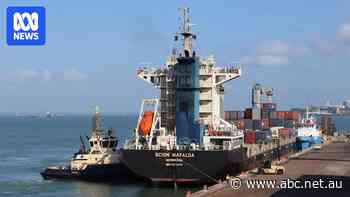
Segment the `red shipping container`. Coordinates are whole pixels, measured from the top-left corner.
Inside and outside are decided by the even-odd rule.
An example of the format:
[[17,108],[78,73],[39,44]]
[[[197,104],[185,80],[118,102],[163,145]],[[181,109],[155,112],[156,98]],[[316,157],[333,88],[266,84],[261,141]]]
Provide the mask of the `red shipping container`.
[[289,120],[293,120],[298,121],[300,118],[300,116],[298,112],[294,111],[280,111],[278,112],[277,113],[277,117],[281,119]]
[[299,112],[293,111],[292,114],[292,120],[299,121],[300,120],[300,116]]
[[269,119],[262,119],[261,122],[263,130],[264,129],[270,128],[269,127]]
[[229,111],[225,111],[224,114],[224,119],[227,120],[231,120],[231,114],[230,113],[232,112]]
[[282,138],[287,138],[291,136],[292,134],[292,129],[288,128],[282,128],[280,129],[279,130],[279,136]]
[[256,139],[256,136],[254,131],[246,131],[244,134],[244,142],[247,144],[251,144],[255,143]]
[[292,120],[292,115],[293,117],[292,112],[289,112],[289,111],[285,113],[285,119],[290,120]]
[[283,111],[277,111],[276,114],[276,118],[279,119],[285,119],[285,112]]

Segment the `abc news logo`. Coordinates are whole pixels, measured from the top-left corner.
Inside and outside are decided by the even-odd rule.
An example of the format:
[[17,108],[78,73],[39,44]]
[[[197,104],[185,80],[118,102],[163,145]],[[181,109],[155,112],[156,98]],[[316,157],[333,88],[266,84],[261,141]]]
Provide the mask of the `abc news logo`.
[[7,41],[8,45],[45,45],[45,7],[7,7]]
[[[31,14],[26,12],[22,14],[16,12],[13,17],[13,28],[15,32],[14,33],[14,40],[23,40],[27,39],[32,40],[38,40],[39,38],[39,34],[40,33],[36,32],[39,28],[38,20],[39,18],[38,13],[35,12]],[[24,20],[28,21],[27,25],[25,24]],[[25,32],[20,32],[20,30],[24,31]]]

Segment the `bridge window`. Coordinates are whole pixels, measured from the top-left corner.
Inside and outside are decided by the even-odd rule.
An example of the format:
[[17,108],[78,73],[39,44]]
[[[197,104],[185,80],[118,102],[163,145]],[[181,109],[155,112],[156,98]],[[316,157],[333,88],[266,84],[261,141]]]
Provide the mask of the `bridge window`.
[[115,145],[116,140],[115,142],[114,140],[110,142],[110,146],[108,147],[113,148]]
[[108,147],[108,141],[102,141],[102,147],[104,148]]

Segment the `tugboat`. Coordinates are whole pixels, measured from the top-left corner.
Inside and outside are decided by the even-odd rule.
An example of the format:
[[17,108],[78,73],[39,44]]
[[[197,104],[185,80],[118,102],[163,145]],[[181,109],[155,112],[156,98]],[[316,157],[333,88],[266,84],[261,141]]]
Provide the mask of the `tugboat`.
[[92,119],[92,133],[91,138],[88,138],[90,148],[87,150],[81,136],[80,135],[81,145],[79,151],[75,153],[69,165],[59,166],[50,166],[40,173],[44,179],[78,179],[96,181],[98,181],[129,182],[132,178],[134,181],[137,176],[128,169],[121,161],[121,157],[120,150],[117,150],[118,141],[111,128],[106,131],[101,128],[100,121],[100,114],[97,106],[95,113]]

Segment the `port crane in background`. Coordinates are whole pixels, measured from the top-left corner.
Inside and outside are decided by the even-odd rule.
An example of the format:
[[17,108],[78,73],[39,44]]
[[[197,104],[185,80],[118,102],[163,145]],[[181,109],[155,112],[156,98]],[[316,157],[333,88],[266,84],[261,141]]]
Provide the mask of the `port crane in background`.
[[266,100],[268,103],[272,103],[273,92],[273,88],[267,87],[265,87],[258,83],[256,83],[253,85],[252,92],[252,119],[255,120],[260,120],[261,118],[261,112],[263,100],[263,96],[266,96]]

